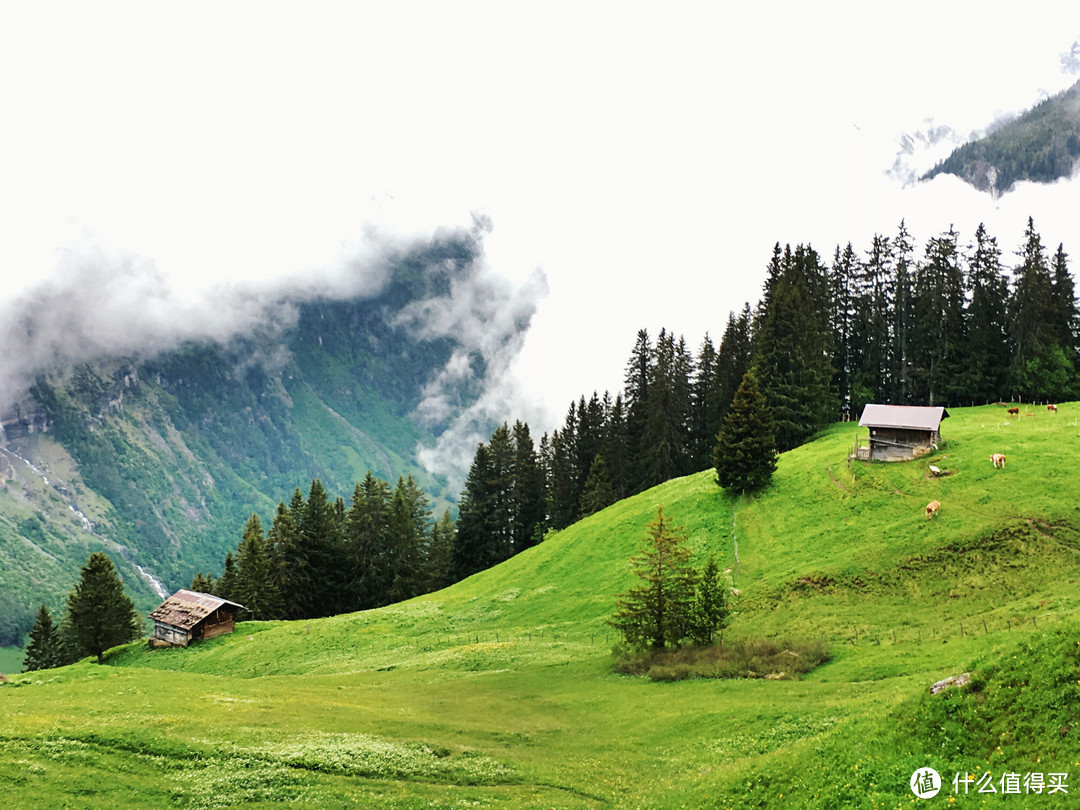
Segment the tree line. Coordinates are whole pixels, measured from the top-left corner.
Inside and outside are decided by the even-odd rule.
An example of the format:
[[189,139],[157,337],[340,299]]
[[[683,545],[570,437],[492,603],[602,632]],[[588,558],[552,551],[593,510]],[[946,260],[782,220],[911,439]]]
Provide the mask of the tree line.
[[717,470],[721,485],[741,489],[758,487],[772,474],[771,450],[759,440],[766,433],[779,453],[799,446],[832,421],[858,418],[865,403],[954,405],[1010,399],[1060,401],[1079,396],[1080,323],[1072,278],[1062,244],[1050,259],[1030,217],[1015,265],[1007,269],[995,240],[981,224],[965,246],[954,229],[928,240],[920,253],[902,221],[894,238],[875,234],[863,256],[850,244],[836,248],[830,265],[809,245],[774,245],[758,306],[729,313],[718,347],[707,333],[695,354],[675,332],[663,328],[654,340],[644,328],[638,332],[626,366],[623,391],[581,397],[570,404],[561,427],[543,435],[535,448],[527,424],[503,425],[476,452],[461,500],[453,568],[457,578],[497,563],[539,540],[547,530],[562,528],[614,502],[669,479],[718,466],[718,436],[742,384],[748,383],[740,403],[740,425],[730,433],[729,455],[747,449],[760,459],[750,467]]
[[[1060,400],[1077,397],[1078,317],[1073,282],[1062,245],[1050,259],[1030,218],[1015,266],[1007,270],[996,241],[981,224],[967,246],[953,229],[928,240],[920,253],[903,222],[894,238],[875,234],[864,256],[850,244],[836,248],[830,265],[809,245],[773,247],[760,302],[729,314],[718,346],[708,334],[693,354],[683,337],[663,328],[655,338],[639,329],[626,364],[623,391],[583,396],[570,404],[561,426],[535,440],[527,423],[502,424],[476,449],[460,500],[456,524],[448,514],[433,525],[422,493],[409,478],[393,490],[370,475],[356,489],[349,509],[340,498],[332,504],[315,481],[306,503],[297,490],[289,507],[281,503],[268,536],[249,521],[241,546],[220,579],[194,582],[253,608],[259,617],[303,618],[382,605],[425,592],[486,569],[541,541],[547,531],[561,529],[615,502],[672,478],[717,466],[719,484],[739,490],[761,487],[772,473],[774,452],[795,448],[832,421],[857,418],[866,402],[944,405],[1009,399]],[[754,465],[721,464],[717,438],[735,402],[740,424],[728,432],[727,455],[757,454]],[[260,608],[262,587],[251,583],[270,582],[286,604]]]
[[448,510],[438,522],[433,520],[427,496],[411,476],[400,478],[394,487],[368,472],[363,481],[356,483],[348,505],[342,497],[330,498],[319,478],[312,481],[306,499],[298,486],[288,503],[280,502],[268,531],[264,531],[260,518],[254,513],[245,524],[237,550],[226,554],[222,575],[215,578],[198,572],[191,585],[193,591],[210,593],[245,606],[240,619],[306,619],[380,607],[441,588],[451,582],[450,559],[456,529]]

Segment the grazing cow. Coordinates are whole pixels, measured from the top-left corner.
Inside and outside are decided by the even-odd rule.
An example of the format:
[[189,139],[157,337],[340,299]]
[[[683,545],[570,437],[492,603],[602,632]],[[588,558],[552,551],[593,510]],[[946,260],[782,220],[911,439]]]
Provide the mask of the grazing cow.
[[939,501],[935,500],[928,503],[925,509],[927,521],[939,510],[941,504]]
[[1010,415],[1015,415],[1019,417],[1019,407],[1012,407],[1007,409],[1007,413]]
[[1046,409],[1050,412],[1054,414],[1056,414],[1058,409],[1056,405],[1057,404],[1047,404]]
[[990,459],[992,462],[994,467],[1004,469],[1006,464],[1006,457],[1004,454],[997,453],[990,455]]

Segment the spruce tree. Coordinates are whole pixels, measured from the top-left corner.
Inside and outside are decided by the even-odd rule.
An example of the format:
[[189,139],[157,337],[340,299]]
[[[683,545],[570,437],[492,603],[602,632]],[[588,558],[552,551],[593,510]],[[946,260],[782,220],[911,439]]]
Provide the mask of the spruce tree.
[[36,620],[29,634],[29,642],[25,651],[24,668],[26,672],[62,666],[65,662],[63,643],[59,628],[53,621],[47,607],[43,604],[39,609]]
[[260,521],[256,514],[252,514],[245,525],[235,558],[236,572],[236,582],[231,599],[245,606],[246,610],[242,614],[242,619],[266,620],[280,617],[283,611],[280,593],[273,581],[269,556]]
[[1035,231],[1033,221],[1030,216],[1025,233],[1025,243],[1020,253],[1021,262],[1015,270],[1015,284],[1009,307],[1009,328],[1013,351],[1009,371],[1010,386],[1014,396],[1029,401],[1053,395],[1051,390],[1059,376],[1059,355],[1064,355],[1056,340],[1058,331],[1055,325],[1052,281],[1040,235]]
[[142,624],[132,601],[124,592],[123,584],[111,560],[103,552],[93,552],[80,573],[80,580],[67,599],[67,613],[79,655],[96,655],[99,664],[103,663],[103,654],[108,649],[135,639],[140,633]]
[[914,328],[908,342],[912,363],[912,396],[914,401],[931,405],[948,403],[960,395],[961,375],[965,362],[961,352],[966,342],[964,331],[964,291],[955,231],[951,230],[929,241],[925,249],[925,259],[917,268],[914,283]]
[[434,592],[452,583],[452,552],[456,528],[448,508],[439,520],[432,525],[424,569],[424,592]]
[[693,625],[693,611],[697,574],[689,562],[690,552],[684,535],[665,518],[660,506],[656,519],[648,524],[646,537],[639,552],[630,559],[631,570],[643,583],[616,597],[616,614],[607,622],[621,633],[628,647],[637,650],[677,647],[690,636]]
[[1000,263],[1001,252],[994,238],[988,235],[984,225],[980,223],[975,234],[975,242],[966,262],[965,289],[969,302],[965,311],[966,335],[963,352],[962,395],[973,402],[987,402],[997,400],[1006,395],[1006,380],[1009,358],[1006,311],[1008,291]]
[[611,483],[604,458],[600,453],[593,460],[581,499],[580,512],[583,517],[593,514],[615,503],[616,499],[614,489]]
[[692,635],[695,643],[703,646],[712,644],[718,633],[722,647],[723,631],[730,622],[731,610],[729,594],[730,590],[729,585],[721,575],[715,555],[710,555],[697,586],[693,612]]
[[774,423],[771,411],[759,389],[755,372],[749,371],[744,377],[719,434],[713,457],[717,475],[716,480],[719,486],[738,492],[754,491],[768,485],[776,466],[777,458]]
[[775,281],[770,304],[762,313],[763,320],[755,338],[755,360],[759,383],[773,412],[777,448],[782,451],[798,446],[839,414],[839,403],[831,384],[834,372],[830,357],[832,340],[828,324],[828,289],[824,271],[814,249],[799,244],[793,251],[787,246],[780,260],[780,275]]
[[213,594],[214,583],[212,578],[201,571],[198,571],[192,581],[189,589],[198,593]]
[[349,610],[365,610],[387,604],[389,600],[388,593],[392,579],[387,554],[389,523],[389,486],[369,470],[362,482],[355,485],[350,508],[346,520],[345,538],[346,566],[349,573],[345,599]]
[[[293,511],[280,501],[267,536],[268,558],[270,566],[271,579],[280,595],[281,601],[281,615],[276,618],[297,619],[301,617],[296,596],[309,586],[306,567],[306,561],[301,552],[298,535],[293,515]],[[298,488],[293,495],[300,494]]]

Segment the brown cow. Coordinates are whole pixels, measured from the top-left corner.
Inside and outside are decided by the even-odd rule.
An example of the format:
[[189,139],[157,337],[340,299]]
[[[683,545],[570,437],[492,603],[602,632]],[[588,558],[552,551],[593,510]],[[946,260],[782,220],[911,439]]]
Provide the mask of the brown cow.
[[1019,407],[1012,407],[1007,409],[1007,413],[1010,415],[1015,415],[1019,417]]
[[1050,412],[1054,414],[1056,414],[1058,409],[1057,408],[1056,404],[1047,404],[1046,409]]
[[994,467],[1004,469],[1006,464],[1006,457],[1004,454],[997,453],[990,455],[990,459],[992,462]]
[[941,505],[939,501],[935,500],[928,503],[925,509],[927,521],[939,510]]

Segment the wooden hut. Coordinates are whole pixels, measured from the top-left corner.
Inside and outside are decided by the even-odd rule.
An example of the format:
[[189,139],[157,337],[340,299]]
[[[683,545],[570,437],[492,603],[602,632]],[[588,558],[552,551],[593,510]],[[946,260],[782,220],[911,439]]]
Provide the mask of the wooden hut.
[[149,615],[155,627],[151,645],[187,646],[194,640],[211,638],[234,631],[237,612],[245,606],[212,595],[181,589],[167,599]]
[[927,454],[936,449],[941,440],[940,422],[949,415],[944,407],[906,406],[873,404],[866,404],[858,424],[869,429],[869,444],[867,448],[858,447],[854,455],[859,458],[883,461],[902,461],[911,460]]

